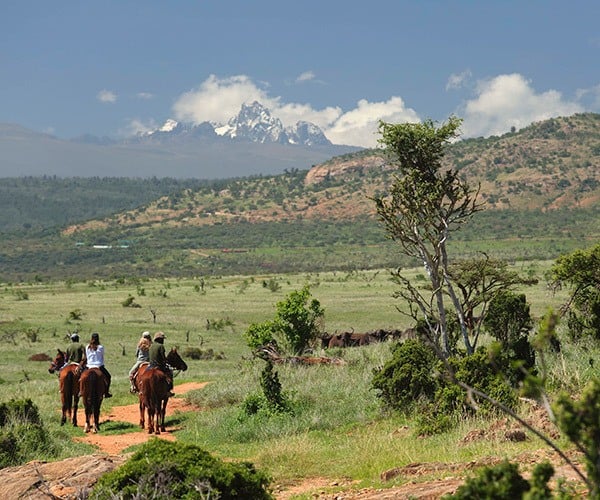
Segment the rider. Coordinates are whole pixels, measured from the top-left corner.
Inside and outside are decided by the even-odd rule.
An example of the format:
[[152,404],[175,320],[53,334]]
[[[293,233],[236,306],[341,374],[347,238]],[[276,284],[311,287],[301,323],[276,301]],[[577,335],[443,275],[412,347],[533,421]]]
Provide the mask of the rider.
[[173,374],[167,362],[164,344],[165,334],[159,330],[154,336],[154,341],[151,346],[149,352],[149,356],[150,368],[157,367],[166,375],[169,389],[169,397],[173,397],[175,395],[172,391],[173,387]]
[[66,350],[66,363],[75,363],[80,364],[85,355],[85,347],[80,343],[80,339],[78,333],[73,333],[70,337],[72,342]]
[[135,381],[135,376],[137,372],[139,367],[142,363],[149,362],[149,351],[152,344],[152,339],[151,335],[149,331],[144,331],[137,345],[136,352],[136,362],[132,367],[129,372],[130,386],[130,392],[135,394],[138,390]]
[[104,347],[100,344],[99,333],[92,333],[90,341],[85,350],[85,357],[82,364],[88,368],[99,368],[106,377],[106,387],[104,397],[109,398],[113,395],[109,392],[111,381],[111,375],[105,367],[104,364]]

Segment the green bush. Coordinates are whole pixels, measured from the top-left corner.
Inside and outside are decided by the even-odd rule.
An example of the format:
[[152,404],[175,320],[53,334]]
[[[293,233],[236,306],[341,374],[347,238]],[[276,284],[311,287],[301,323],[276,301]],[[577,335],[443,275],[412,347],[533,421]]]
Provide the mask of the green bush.
[[553,498],[547,483],[554,473],[552,465],[547,462],[540,463],[533,469],[531,482],[527,481],[518,471],[518,465],[505,460],[498,465],[484,468],[475,476],[467,480],[464,484],[460,486],[454,494],[444,496],[443,499],[448,500],[452,499],[457,500],[485,499],[506,500],[524,499],[529,500],[540,500]]
[[39,415],[38,409],[30,399],[24,400],[14,400],[0,404],[0,468],[21,464],[33,459],[39,459],[40,455],[53,457],[56,453],[56,445],[43,425]]
[[267,488],[270,480],[265,473],[256,470],[252,464],[245,462],[240,463],[224,462],[211,456],[208,452],[195,445],[189,445],[157,439],[152,439],[141,447],[124,465],[102,476],[92,491],[90,498],[101,499],[111,499],[116,498],[129,499],[148,498],[167,499],[174,498],[190,500],[195,499],[218,498],[223,500],[232,499],[273,499]]
[[381,368],[375,369],[372,384],[385,406],[405,414],[409,414],[419,402],[433,400],[437,387],[437,383],[432,374],[437,363],[437,359],[430,347],[417,340],[407,340],[405,343],[392,345],[392,358]]
[[484,326],[491,335],[505,346],[509,345],[528,333],[533,326],[533,321],[530,314],[530,307],[524,294],[517,294],[510,291],[501,291],[490,302],[488,310],[484,320]]
[[[510,408],[515,408],[518,400],[510,378],[506,374],[510,374],[510,358],[508,354],[503,356],[495,355],[495,351],[480,347],[474,354],[448,358],[446,367],[435,355],[430,346],[417,340],[409,340],[392,346],[392,357],[382,368],[374,370],[372,385],[385,406],[401,413],[409,414],[418,409],[418,434],[440,433],[451,428],[460,416],[472,414],[475,410],[470,403],[465,390],[455,382],[459,382],[485,393],[493,399]],[[477,402],[481,412],[487,413],[499,411],[492,403],[482,400]],[[435,375],[445,373],[453,376],[445,377]]]
[[321,321],[324,315],[324,311],[317,299],[311,299],[311,294],[308,286],[304,286],[301,290],[292,291],[286,299],[276,303],[276,313],[274,319],[258,324],[251,324],[244,335],[249,347],[254,350],[269,344],[274,345],[281,351],[293,354],[300,354],[312,344],[317,338]]
[[292,413],[292,408],[290,402],[282,390],[282,387],[277,372],[273,370],[273,366],[271,361],[267,360],[266,365],[261,374],[260,386],[261,384],[262,394],[250,394],[243,402],[242,407],[244,414],[249,416],[260,413],[265,413],[269,415],[279,413]]

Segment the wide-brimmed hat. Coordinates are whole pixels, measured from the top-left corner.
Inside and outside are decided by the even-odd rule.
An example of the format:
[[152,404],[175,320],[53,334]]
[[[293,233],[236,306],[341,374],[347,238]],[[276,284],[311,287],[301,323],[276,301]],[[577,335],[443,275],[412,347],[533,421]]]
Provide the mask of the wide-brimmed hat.
[[71,333],[70,339],[74,341],[78,341],[79,339],[79,335],[75,333],[73,333],[72,335]]
[[142,333],[142,337],[145,338],[150,339],[152,338],[150,333],[149,331],[145,331]]
[[164,333],[159,331],[154,336],[154,340],[162,339],[166,338],[166,337]]

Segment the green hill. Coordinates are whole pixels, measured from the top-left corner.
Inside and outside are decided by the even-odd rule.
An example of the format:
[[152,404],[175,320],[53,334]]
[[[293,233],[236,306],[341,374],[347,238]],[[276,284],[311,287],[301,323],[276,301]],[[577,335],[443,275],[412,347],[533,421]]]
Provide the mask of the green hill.
[[[88,199],[87,210],[102,208],[107,217],[73,217],[66,228],[64,219],[54,221],[64,229],[44,235],[12,236],[0,245],[1,279],[9,280],[64,276],[76,278],[114,276],[200,275],[389,267],[411,264],[400,259],[374,218],[373,195],[384,194],[393,179],[394,169],[378,149],[339,156],[305,171],[295,169],[280,175],[210,181],[171,181],[151,192],[146,181],[130,179],[123,182],[129,197],[118,198],[118,189],[106,189],[107,182],[118,186],[118,180],[97,179],[99,189]],[[481,200],[486,202],[486,210],[454,238],[455,250],[465,256],[481,250],[510,259],[545,259],[596,242],[600,235],[600,115],[587,113],[544,121],[502,136],[459,141],[449,147],[445,161],[475,184],[479,183]],[[37,199],[38,209],[55,201],[49,191],[47,200]],[[15,213],[12,224],[20,225]]]

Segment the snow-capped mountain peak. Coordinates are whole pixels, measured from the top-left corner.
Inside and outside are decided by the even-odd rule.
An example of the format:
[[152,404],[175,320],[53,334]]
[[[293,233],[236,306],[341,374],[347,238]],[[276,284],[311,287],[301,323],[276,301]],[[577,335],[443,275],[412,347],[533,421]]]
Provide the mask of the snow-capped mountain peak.
[[168,118],[166,121],[158,130],[158,131],[163,132],[172,132],[179,124],[176,120]]
[[248,141],[258,143],[275,143],[311,146],[318,145],[332,145],[318,126],[309,122],[301,121],[292,126],[284,127],[280,119],[272,115],[269,109],[257,101],[242,105],[239,113],[223,125],[208,122],[204,122],[198,125],[182,124],[173,119],[169,119],[159,128],[146,134],[146,137],[154,139],[167,140],[171,137],[182,136],[196,137],[212,135],[235,140]]

